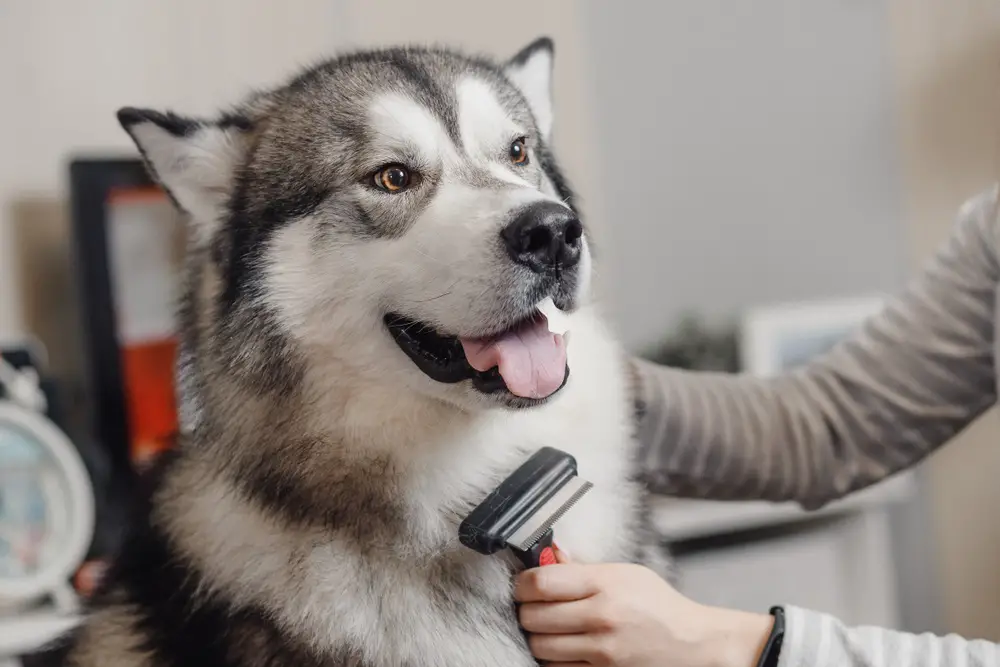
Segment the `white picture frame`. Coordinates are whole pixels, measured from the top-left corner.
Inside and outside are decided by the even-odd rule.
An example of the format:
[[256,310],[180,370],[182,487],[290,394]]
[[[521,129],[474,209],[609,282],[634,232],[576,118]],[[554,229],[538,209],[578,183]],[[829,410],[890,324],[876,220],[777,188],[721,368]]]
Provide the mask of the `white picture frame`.
[[778,304],[749,309],[743,316],[740,334],[740,350],[742,371],[764,377],[777,375],[826,351],[861,327],[867,319],[883,311],[888,298],[880,293],[860,296]]

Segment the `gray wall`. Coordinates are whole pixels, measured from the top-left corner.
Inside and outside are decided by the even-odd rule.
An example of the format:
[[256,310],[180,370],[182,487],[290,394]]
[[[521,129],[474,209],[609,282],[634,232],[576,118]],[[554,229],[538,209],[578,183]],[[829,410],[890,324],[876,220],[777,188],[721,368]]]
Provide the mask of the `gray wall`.
[[[623,341],[638,350],[661,340],[682,313],[692,308],[714,319],[732,316],[755,304],[896,290],[905,278],[906,251],[897,130],[885,3],[853,0],[753,0],[665,0],[658,2],[586,0],[582,18],[589,47],[590,88],[601,173],[601,209],[588,212],[599,217],[604,254],[600,286]],[[922,498],[894,513],[893,525],[904,627],[914,632],[937,628],[937,603],[926,539],[926,518]]]
[[609,298],[607,306],[626,343],[635,348],[660,340],[682,311],[694,307],[715,318],[753,304],[892,289],[898,285],[904,256],[885,13],[884,3],[849,0],[753,0],[667,0],[659,2],[587,0],[584,17],[592,74],[591,89],[602,173],[601,212],[605,258],[601,284]]

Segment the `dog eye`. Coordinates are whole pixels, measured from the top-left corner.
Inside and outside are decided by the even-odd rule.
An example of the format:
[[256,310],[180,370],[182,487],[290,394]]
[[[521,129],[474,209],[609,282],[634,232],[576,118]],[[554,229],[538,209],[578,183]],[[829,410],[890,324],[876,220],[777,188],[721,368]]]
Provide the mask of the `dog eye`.
[[411,179],[410,171],[402,165],[394,164],[382,168],[373,175],[374,185],[378,188],[387,192],[399,192],[405,189],[410,185]]
[[528,151],[526,145],[526,139],[522,136],[511,143],[509,150],[509,154],[511,161],[515,164],[526,164],[528,160]]

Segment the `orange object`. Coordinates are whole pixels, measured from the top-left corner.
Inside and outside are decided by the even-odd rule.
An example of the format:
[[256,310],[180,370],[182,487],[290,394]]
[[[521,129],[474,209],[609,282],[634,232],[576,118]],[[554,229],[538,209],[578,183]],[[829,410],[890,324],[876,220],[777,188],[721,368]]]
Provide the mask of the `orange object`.
[[177,345],[175,339],[129,345],[123,349],[123,376],[128,414],[132,458],[141,466],[172,445],[178,429],[174,379],[174,362]]
[[178,418],[175,394],[174,363],[177,349],[175,312],[183,238],[183,225],[162,189],[151,187],[114,189],[107,198],[110,212],[108,230],[109,267],[122,368],[122,379],[129,439],[129,452],[135,468],[142,471],[162,452],[172,447],[178,431]]
[[539,558],[539,566],[553,565],[558,563],[555,553],[551,547],[545,547],[541,552]]
[[107,570],[107,563],[100,560],[91,560],[83,563],[77,571],[75,575],[73,584],[78,594],[85,598],[87,598],[93,595],[100,583],[101,578]]

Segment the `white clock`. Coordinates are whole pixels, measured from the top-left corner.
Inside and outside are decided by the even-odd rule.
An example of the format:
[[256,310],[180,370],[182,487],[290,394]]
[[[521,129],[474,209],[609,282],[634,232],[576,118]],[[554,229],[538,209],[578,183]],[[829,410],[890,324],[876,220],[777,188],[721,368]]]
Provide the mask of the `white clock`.
[[[93,488],[85,466],[75,447],[61,429],[44,416],[44,399],[33,370],[19,372],[0,358],[0,380],[6,397],[0,400],[0,656],[11,655],[12,650],[31,648],[24,643],[32,632],[42,640],[51,621],[54,629],[74,605],[69,581],[85,558],[93,536],[95,513]],[[31,626],[19,627],[30,620]]]

